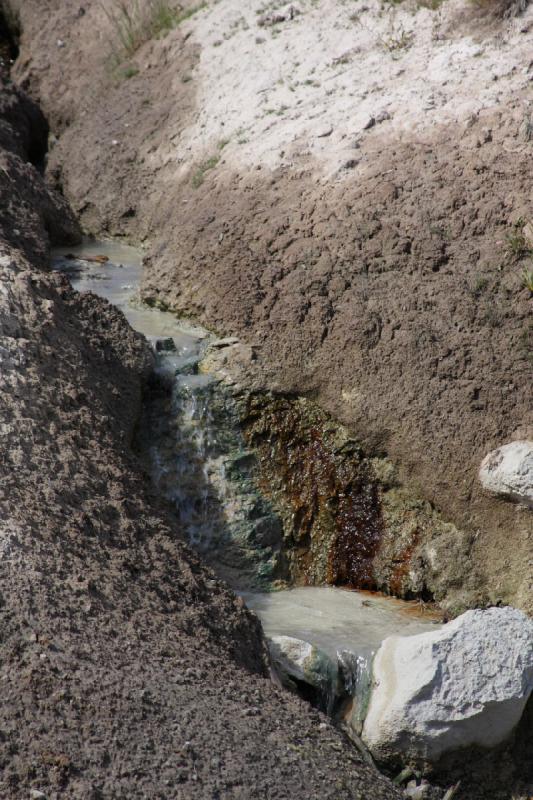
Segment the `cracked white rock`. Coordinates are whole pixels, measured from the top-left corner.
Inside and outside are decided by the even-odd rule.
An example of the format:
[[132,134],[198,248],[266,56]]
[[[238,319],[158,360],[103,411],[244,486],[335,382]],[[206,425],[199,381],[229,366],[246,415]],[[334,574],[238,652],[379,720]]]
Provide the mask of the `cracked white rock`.
[[509,607],[469,611],[438,631],[407,637],[389,637],[382,644],[376,655],[373,667],[374,684],[362,736],[372,753],[380,759],[403,757],[422,763],[436,763],[444,754],[470,746],[493,747],[507,739],[519,721],[533,687],[533,621],[519,610]]
[[483,460],[480,467],[479,478],[484,488],[492,492],[533,506],[533,441],[522,440],[509,443],[490,452]]

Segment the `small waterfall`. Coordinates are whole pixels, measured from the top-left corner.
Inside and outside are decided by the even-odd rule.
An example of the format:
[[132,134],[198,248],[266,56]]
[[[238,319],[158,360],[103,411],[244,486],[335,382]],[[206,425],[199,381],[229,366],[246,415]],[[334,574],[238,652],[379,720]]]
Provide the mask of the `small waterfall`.
[[361,733],[370,698],[372,678],[372,663],[374,652],[368,655],[363,655],[347,650],[338,650],[337,655],[341,685],[340,689],[342,694],[352,698],[352,706],[350,716],[350,724],[357,734]]
[[213,423],[211,396],[214,382],[211,376],[195,374],[200,356],[199,352],[192,356],[179,346],[174,353],[165,351],[158,353],[154,380],[155,388],[148,406],[147,438],[151,477],[162,495],[171,503],[191,545],[204,552],[215,547],[222,531],[220,499],[216,484],[223,483],[223,476],[215,474],[220,470],[217,432]]
[[[265,578],[269,577],[275,565],[276,554],[271,542],[281,538],[281,524],[257,489],[254,478],[257,465],[254,453],[245,448],[233,395],[218,377],[198,372],[205,347],[203,340],[182,337],[178,340],[153,340],[157,361],[140,435],[141,450],[147,455],[151,477],[163,497],[170,502],[191,545],[228,566],[246,570],[253,562]],[[265,545],[260,540],[266,530],[275,532]]]

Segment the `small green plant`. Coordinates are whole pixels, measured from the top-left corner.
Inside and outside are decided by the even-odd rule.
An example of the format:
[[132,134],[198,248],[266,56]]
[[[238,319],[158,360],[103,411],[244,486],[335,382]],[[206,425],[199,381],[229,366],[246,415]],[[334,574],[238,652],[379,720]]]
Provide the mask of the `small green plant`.
[[265,109],[265,115],[268,115],[283,116],[285,113],[289,108],[288,106],[284,105],[283,105],[278,108],[269,108]]
[[138,67],[134,65],[127,65],[119,71],[118,76],[121,79],[127,80],[137,75],[139,71]]
[[392,54],[397,54],[399,51],[408,49],[411,47],[414,37],[414,33],[405,30],[401,24],[397,25],[397,26],[391,25],[387,34],[383,36],[379,37],[382,45]]
[[525,287],[533,294],[533,268],[524,268],[522,275],[523,282]]
[[194,189],[199,188],[203,184],[206,172],[215,168],[220,160],[220,155],[213,155],[201,164],[197,169],[192,178],[192,185]]
[[472,289],[472,293],[476,296],[480,296],[488,286],[489,282],[487,278],[483,275],[479,275],[476,280]]
[[524,231],[526,222],[523,218],[519,218],[513,225],[511,231],[507,234],[505,238],[506,253],[508,261],[515,262],[529,255],[533,255],[533,250],[525,236]]

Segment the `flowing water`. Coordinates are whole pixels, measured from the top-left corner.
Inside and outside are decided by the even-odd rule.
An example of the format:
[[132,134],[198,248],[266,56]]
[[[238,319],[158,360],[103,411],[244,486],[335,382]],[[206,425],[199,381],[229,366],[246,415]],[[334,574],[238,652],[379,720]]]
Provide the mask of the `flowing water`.
[[[156,351],[155,381],[167,387],[165,392],[155,393],[143,420],[141,438],[153,480],[163,495],[172,504],[191,545],[217,558],[219,547],[233,538],[244,540],[244,531],[268,519],[265,502],[247,475],[246,464],[254,457],[244,447],[237,419],[216,375],[199,373],[198,365],[214,337],[204,329],[140,302],[138,292],[142,268],[142,252],[116,242],[88,241],[76,249],[59,249],[54,252],[53,267],[68,274],[74,288],[80,291],[90,290],[119,307],[134,328],[145,335]],[[332,587],[305,587],[268,593],[239,591],[239,571],[233,570],[233,586],[261,619],[267,637],[283,635],[310,642],[343,668],[345,690],[356,696],[368,686],[372,655],[384,638],[392,634],[409,635],[434,629],[435,621],[415,612],[412,604],[368,593],[349,591]]]

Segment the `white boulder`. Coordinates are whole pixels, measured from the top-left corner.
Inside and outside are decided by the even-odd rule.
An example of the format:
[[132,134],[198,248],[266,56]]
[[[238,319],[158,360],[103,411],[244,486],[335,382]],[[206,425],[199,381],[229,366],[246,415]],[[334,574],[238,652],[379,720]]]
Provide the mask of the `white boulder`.
[[362,736],[373,755],[382,760],[393,758],[412,759],[422,763],[435,763],[446,753],[470,746],[492,747],[506,740],[519,721],[533,686],[533,620],[517,609],[508,608],[469,611],[437,631],[406,637],[390,637],[384,640],[376,655],[373,666],[373,687]]
[[506,496],[523,503],[533,506],[533,441],[522,440],[512,442],[502,446],[490,452],[483,460],[480,467],[479,478],[484,488],[497,494]]

